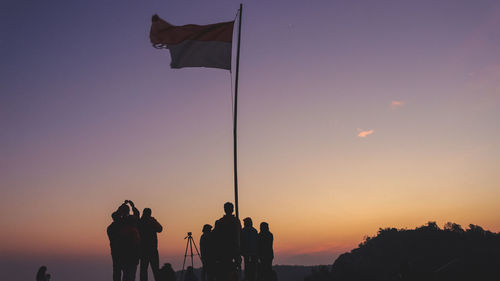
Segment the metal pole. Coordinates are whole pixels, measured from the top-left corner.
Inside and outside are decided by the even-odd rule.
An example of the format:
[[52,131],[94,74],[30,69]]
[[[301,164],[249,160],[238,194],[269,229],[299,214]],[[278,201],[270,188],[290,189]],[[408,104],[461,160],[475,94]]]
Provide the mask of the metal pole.
[[237,122],[238,100],[238,90],[239,68],[240,47],[241,37],[242,11],[242,4],[240,4],[239,12],[238,33],[237,51],[236,58],[236,63],[235,86],[234,110],[233,131],[233,144],[234,166],[234,180],[235,202],[235,206],[236,218],[240,219],[239,218],[238,195],[238,186],[237,163]]

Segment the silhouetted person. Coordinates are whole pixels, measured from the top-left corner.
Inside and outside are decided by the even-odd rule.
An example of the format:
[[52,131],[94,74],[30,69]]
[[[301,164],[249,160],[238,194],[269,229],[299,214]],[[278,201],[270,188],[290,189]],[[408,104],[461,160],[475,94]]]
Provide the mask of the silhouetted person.
[[[114,221],[108,228],[108,236],[110,240],[113,262],[113,280],[117,281],[121,278],[121,281],[135,281],[137,266],[139,262],[140,238],[137,226],[139,218],[139,212],[132,201],[126,200],[117,210],[112,216]],[[131,206],[133,211],[132,215],[129,214],[130,210],[128,203]]]
[[258,232],[253,226],[252,219],[248,217],[243,220],[244,226],[241,232],[241,253],[244,258],[245,274],[245,281],[256,281],[256,276],[258,257]]
[[186,269],[186,274],[184,276],[184,280],[181,281],[198,281],[198,277],[194,274],[194,268],[192,266],[188,266]]
[[260,280],[264,281],[271,280],[273,277],[272,262],[274,257],[273,246],[273,234],[269,230],[269,225],[265,222],[260,223],[260,232],[258,236],[258,253],[260,264]]
[[183,281],[198,281],[198,279],[194,273],[194,270],[192,266],[188,266],[186,270],[186,272],[185,277]]
[[236,280],[237,268],[241,262],[240,249],[240,242],[241,224],[239,220],[232,214],[234,209],[233,204],[227,201],[224,205],[225,216],[215,222],[214,232],[217,248],[217,254],[216,258],[217,262],[217,281]]
[[50,279],[51,275],[47,273],[47,267],[45,266],[41,266],[38,271],[36,277],[36,281],[49,281]]
[[159,281],[174,281],[176,280],[176,276],[175,272],[172,267],[170,263],[165,263],[159,271]]
[[142,216],[139,222],[139,227],[141,252],[140,273],[140,281],[148,281],[148,274],[147,270],[149,264],[151,264],[151,268],[156,281],[158,280],[159,266],[158,242],[157,237],[157,233],[161,233],[163,229],[160,223],[153,217],[151,215],[152,212],[150,208],[144,208]]
[[112,218],[113,222],[108,226],[107,230],[107,234],[110,241],[111,254],[112,258],[113,270],[113,281],[121,281],[121,271],[122,271],[120,258],[121,258],[120,252],[122,247],[121,245],[120,236],[121,227],[123,226],[123,220],[117,210],[116,212],[112,213]]
[[215,251],[218,249],[215,249],[213,233],[211,232],[212,226],[208,224],[205,224],[202,230],[203,234],[201,235],[200,242],[200,249],[202,264],[202,271],[201,275],[202,281],[211,281],[215,280],[215,271],[214,273],[215,265]]

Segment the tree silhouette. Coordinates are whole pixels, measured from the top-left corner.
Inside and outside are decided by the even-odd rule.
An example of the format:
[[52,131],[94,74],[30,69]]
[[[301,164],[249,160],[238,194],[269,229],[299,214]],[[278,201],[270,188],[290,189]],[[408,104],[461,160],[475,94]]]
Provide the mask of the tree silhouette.
[[486,231],[482,227],[472,224],[465,230],[458,224],[450,222],[446,223],[442,229],[434,222],[430,222],[414,229],[380,228],[376,237],[366,237],[359,247],[339,256],[332,266],[332,270],[327,274],[316,271],[304,280],[309,281],[329,281],[385,280],[500,280],[500,234]]

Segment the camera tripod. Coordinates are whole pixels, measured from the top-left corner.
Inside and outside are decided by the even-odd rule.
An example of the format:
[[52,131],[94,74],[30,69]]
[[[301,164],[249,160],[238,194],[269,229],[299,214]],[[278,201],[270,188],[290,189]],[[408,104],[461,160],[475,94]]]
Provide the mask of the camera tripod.
[[[192,232],[188,232],[186,237],[183,239],[187,239],[187,241],[184,258],[183,265],[181,273],[181,280],[183,280],[185,271],[184,269],[185,267],[186,259],[189,255],[191,259],[191,266],[194,270],[194,261],[193,244],[197,255],[200,259],[201,262],[201,257],[199,253],[198,249],[192,236]],[[190,251],[190,254],[188,254],[188,247]]]

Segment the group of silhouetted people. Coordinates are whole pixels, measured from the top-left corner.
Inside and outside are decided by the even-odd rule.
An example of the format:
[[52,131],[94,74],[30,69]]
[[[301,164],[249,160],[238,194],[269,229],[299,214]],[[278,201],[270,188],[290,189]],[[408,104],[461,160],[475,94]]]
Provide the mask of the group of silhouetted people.
[[[113,222],[107,227],[107,232],[110,242],[111,252],[113,264],[113,281],[134,281],[136,275],[137,267],[140,261],[140,281],[148,281],[148,267],[151,267],[155,280],[159,280],[160,275],[157,234],[162,232],[163,228],[159,222],[153,217],[151,209],[145,207],[141,218],[139,212],[132,201],[125,200],[112,215]],[[162,269],[162,273],[169,270]],[[132,209],[132,214],[130,214],[130,206]]]
[[[203,234],[200,239],[200,246],[202,265],[202,281],[236,281],[243,257],[245,281],[276,281],[276,276],[272,268],[272,262],[274,257],[273,248],[273,235],[269,230],[269,225],[265,222],[260,223],[260,233],[254,228],[251,218],[245,217],[243,229],[238,218],[233,215],[234,208],[232,203],[226,202],[224,206],[225,215],[215,222],[213,230],[211,225],[205,224],[202,230]],[[137,267],[140,261],[140,281],[148,281],[148,267],[151,266],[155,281],[173,281],[177,278],[171,265],[167,263],[160,269],[159,262],[157,233],[162,232],[163,228],[159,222],[153,217],[151,209],[145,208],[141,217],[133,202],[129,200],[125,200],[112,215],[113,222],[108,226],[107,231],[110,242],[111,253],[113,264],[113,281],[135,281]],[[188,267],[182,281],[192,281],[197,280],[192,267]]]
[[213,230],[211,225],[205,224],[202,230],[203,233],[200,239],[200,247],[202,263],[202,281],[228,281],[237,280],[238,269],[241,267],[242,256],[244,263],[244,272],[245,280],[250,281],[267,281],[275,280],[276,277],[272,269],[272,261],[274,257],[273,246],[273,235],[269,230],[269,226],[266,222],[260,223],[260,233],[254,228],[251,218],[248,217],[244,219],[244,227],[241,229],[241,223],[233,214],[233,204],[227,201],[224,205],[225,215],[220,219],[216,221]]

